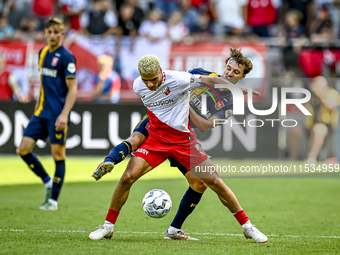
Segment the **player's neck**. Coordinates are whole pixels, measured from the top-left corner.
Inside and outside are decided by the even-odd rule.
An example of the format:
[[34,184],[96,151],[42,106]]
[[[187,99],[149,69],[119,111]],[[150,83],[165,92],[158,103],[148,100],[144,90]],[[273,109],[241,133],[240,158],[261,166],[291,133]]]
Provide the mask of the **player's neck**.
[[57,50],[58,48],[62,46],[62,44],[60,44],[56,46],[49,46],[49,52],[53,52]]

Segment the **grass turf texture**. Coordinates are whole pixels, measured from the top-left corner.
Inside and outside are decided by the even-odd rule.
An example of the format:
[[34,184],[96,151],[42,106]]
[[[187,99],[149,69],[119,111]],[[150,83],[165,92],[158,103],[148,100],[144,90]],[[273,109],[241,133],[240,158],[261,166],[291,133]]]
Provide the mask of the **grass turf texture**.
[[[340,187],[338,178],[241,178],[223,179],[233,190],[250,218],[269,238],[269,242],[265,244],[257,244],[252,240],[246,240],[239,225],[227,209],[223,207],[214,193],[208,189],[197,208],[184,224],[183,229],[188,229],[187,233],[200,239],[200,241],[171,241],[162,239],[176,212],[180,200],[187,188],[187,182],[178,171],[169,168],[167,162],[144,177],[133,186],[129,198],[118,219],[113,239],[108,240],[92,241],[88,239],[88,234],[104,221],[113,191],[127,162],[123,162],[102,180],[95,182],[90,175],[103,158],[68,158],[66,180],[59,201],[59,212],[44,212],[37,209],[44,197],[44,187],[19,158],[2,156],[0,160],[0,253],[9,254],[159,254],[305,254],[340,254],[340,206],[339,202]],[[151,219],[142,211],[142,199],[145,193],[154,188],[161,188],[169,193],[173,201],[173,207],[169,215],[161,219]],[[270,161],[246,161],[229,161],[224,163],[238,165],[245,164],[249,165],[283,163]],[[54,170],[54,164],[50,157],[41,157],[41,161],[52,175]]]

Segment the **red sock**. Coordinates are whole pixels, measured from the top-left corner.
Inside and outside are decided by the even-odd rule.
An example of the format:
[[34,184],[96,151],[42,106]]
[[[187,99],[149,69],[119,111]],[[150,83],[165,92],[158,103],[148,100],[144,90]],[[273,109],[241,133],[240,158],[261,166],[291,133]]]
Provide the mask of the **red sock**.
[[234,215],[234,216],[240,224],[241,225],[245,224],[249,219],[245,212],[243,211],[245,210],[242,210],[240,211],[235,214]]
[[106,217],[106,221],[108,221],[112,223],[112,224],[116,224],[115,223],[118,217],[120,212],[118,211],[114,211],[116,210],[109,209],[108,213]]

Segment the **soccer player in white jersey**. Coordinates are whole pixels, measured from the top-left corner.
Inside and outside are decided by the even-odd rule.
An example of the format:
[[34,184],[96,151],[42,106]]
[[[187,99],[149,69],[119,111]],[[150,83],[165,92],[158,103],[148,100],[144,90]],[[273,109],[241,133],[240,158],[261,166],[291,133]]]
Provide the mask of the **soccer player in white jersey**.
[[[190,128],[188,120],[189,116],[189,90],[196,88],[202,83],[211,85],[228,83],[225,79],[218,77],[194,75],[185,72],[167,71],[162,71],[158,58],[154,56],[148,55],[140,59],[138,65],[141,76],[136,79],[134,83],[134,90],[141,98],[148,110],[150,125],[148,138],[133,155],[128,165],[126,170],[120,180],[113,195],[108,213],[104,225],[89,235],[90,240],[98,240],[104,238],[112,238],[114,226],[122,207],[125,203],[128,197],[131,186],[142,176],[169,158],[179,161],[188,171],[197,167],[211,167],[213,165],[207,155],[196,140],[196,137]],[[244,233],[247,238],[253,238],[256,242],[263,243],[268,241],[267,237],[251,224],[248,218],[231,189],[223,182],[216,172],[207,172],[196,174],[209,187],[216,192],[221,201],[235,216],[242,226]]]

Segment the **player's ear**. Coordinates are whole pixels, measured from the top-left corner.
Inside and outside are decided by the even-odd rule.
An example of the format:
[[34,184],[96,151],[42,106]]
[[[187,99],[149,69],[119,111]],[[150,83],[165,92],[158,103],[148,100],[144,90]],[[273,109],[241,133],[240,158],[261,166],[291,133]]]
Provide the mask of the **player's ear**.
[[241,79],[242,80],[246,77],[246,73],[245,75],[244,73]]

